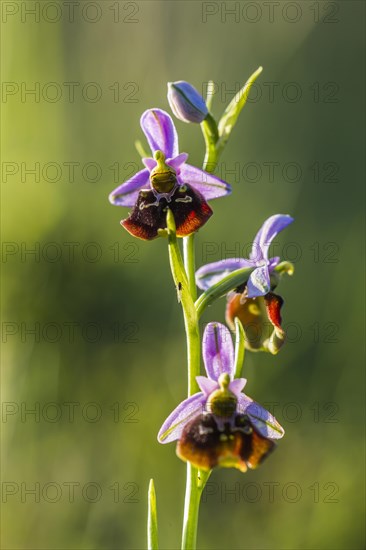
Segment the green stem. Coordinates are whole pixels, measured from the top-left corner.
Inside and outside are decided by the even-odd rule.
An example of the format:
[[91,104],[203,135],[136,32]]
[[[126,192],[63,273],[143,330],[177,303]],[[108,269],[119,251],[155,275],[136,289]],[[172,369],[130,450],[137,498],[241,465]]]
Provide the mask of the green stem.
[[182,540],[182,550],[195,550],[196,546],[198,520],[199,514],[199,508],[201,496],[207,482],[210,476],[211,471],[208,472],[199,470],[187,462],[187,478],[184,513]]
[[184,512],[182,539],[182,550],[194,550],[196,547],[197,532],[198,522],[199,508],[201,493],[197,488],[197,484],[198,470],[188,462],[187,465],[187,477]]
[[204,161],[203,165],[203,169],[208,172],[213,173],[215,170],[217,162],[217,155],[216,144],[219,138],[218,130],[216,122],[210,113],[206,117],[202,122],[201,127],[204,138],[206,147],[206,152]]
[[[182,550],[195,550],[196,544],[200,499],[204,486],[199,487],[198,469],[187,462],[187,475],[182,538]],[[196,313],[194,325],[190,325],[186,331],[188,355],[188,395],[190,396],[197,391],[196,376],[200,374],[200,346],[198,318]],[[195,282],[195,263],[194,240],[194,233],[183,239],[183,244],[184,264],[188,279],[191,297],[194,302],[197,295],[197,290]]]
[[200,374],[200,338],[197,313],[191,293],[190,288],[190,283],[186,273],[194,273],[194,267],[192,268],[191,263],[194,255],[192,246],[186,246],[185,251],[190,250],[191,254],[187,255],[186,260],[187,272],[186,272],[176,237],[174,217],[170,209],[168,210],[167,217],[168,241],[170,264],[173,278],[180,297],[180,301],[182,305],[186,336],[187,346],[188,374],[188,395],[192,395],[198,391],[198,386],[195,378]]
[[197,297],[197,289],[195,281],[195,250],[194,245],[195,237],[195,233],[193,233],[188,236],[183,238],[183,253],[185,270],[187,275],[190,293],[194,302]]
[[[189,463],[187,463],[187,474],[182,537],[182,550],[195,550],[196,545],[200,499],[206,483],[211,473],[200,471]],[[191,324],[188,331],[186,326],[186,331],[188,355],[188,397],[197,391],[196,376],[200,375],[200,360],[199,317],[194,306],[195,314],[195,327]],[[217,159],[216,144],[219,138],[216,122],[210,114],[209,114],[201,124],[206,146],[206,153],[203,165],[203,169],[209,172],[213,172],[216,167]],[[195,281],[195,266],[194,233],[183,239],[183,244],[184,264],[188,279],[189,284],[190,296],[194,302],[197,298],[197,289]]]

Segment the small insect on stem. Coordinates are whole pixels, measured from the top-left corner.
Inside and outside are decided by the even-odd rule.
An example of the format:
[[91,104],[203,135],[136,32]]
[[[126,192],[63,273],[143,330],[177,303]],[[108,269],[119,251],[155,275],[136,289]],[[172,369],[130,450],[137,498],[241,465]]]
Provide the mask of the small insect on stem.
[[182,302],[181,301],[181,294],[183,287],[181,282],[178,282],[177,287],[176,285],[177,291],[177,295],[178,303]]

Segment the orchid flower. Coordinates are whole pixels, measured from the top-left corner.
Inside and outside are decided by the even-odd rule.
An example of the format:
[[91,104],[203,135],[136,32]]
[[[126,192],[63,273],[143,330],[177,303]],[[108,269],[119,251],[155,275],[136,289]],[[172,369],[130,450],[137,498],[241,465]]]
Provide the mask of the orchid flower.
[[249,259],[227,259],[205,265],[196,272],[196,281],[199,288],[206,289],[218,282],[230,273],[240,268],[251,267],[255,268],[247,279],[236,291],[229,294],[226,311],[226,320],[230,328],[234,328],[234,321],[236,316],[241,321],[246,336],[245,343],[246,348],[252,351],[266,351],[276,355],[285,341],[285,332],[281,326],[281,316],[280,311],[283,304],[282,297],[272,292],[284,271],[291,275],[294,267],[288,262],[280,263],[280,257],[268,257],[269,246],[278,233],[290,224],[294,219],[288,215],[279,215],[270,216],[264,223],[255,237]]
[[121,221],[122,226],[133,235],[142,239],[149,240],[153,239],[159,235],[159,230],[166,227],[166,211],[167,207],[171,208],[175,219],[178,236],[183,237],[199,229],[212,216],[212,211],[206,201],[224,196],[231,192],[230,185],[215,176],[186,163],[188,157],[187,153],[179,153],[178,138],[174,124],[170,116],[165,111],[158,109],[149,109],[143,113],[140,123],[154,157],[143,158],[144,168],[114,190],[109,197],[111,203],[118,206],[132,207],[132,211],[127,219]]
[[215,466],[235,467],[245,472],[248,467],[255,469],[274,447],[273,440],[281,438],[284,434],[284,430],[273,416],[265,409],[242,392],[247,380],[243,378],[234,378],[235,367],[234,348],[229,330],[224,325],[217,323],[208,323],[203,338],[203,356],[207,377],[197,375],[196,379],[201,391],[182,401],[163,423],[158,435],[158,441],[164,444],[178,439],[177,453],[179,457],[192,463],[197,467],[207,470]]
[[268,258],[268,252],[271,243],[278,233],[288,226],[293,220],[292,216],[279,214],[272,216],[265,221],[259,230],[253,242],[249,259],[244,259],[231,258],[208,264],[197,270],[196,275],[196,280],[197,284],[201,289],[205,290],[221,280],[233,271],[241,268],[250,267],[255,268],[246,283],[247,289],[247,298],[253,298],[266,295],[270,291],[271,287],[270,277],[275,268],[280,262],[280,257]]

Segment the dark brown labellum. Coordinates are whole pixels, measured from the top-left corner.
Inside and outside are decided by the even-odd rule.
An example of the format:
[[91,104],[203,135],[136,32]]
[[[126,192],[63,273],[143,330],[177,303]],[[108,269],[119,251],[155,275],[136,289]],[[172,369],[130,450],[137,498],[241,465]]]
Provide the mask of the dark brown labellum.
[[186,236],[196,231],[207,222],[213,212],[201,194],[190,186],[186,184],[176,189],[169,199],[162,197],[158,199],[152,190],[144,190],[140,191],[137,201],[132,211],[127,219],[121,221],[122,226],[132,235],[141,239],[148,240],[152,240],[158,236],[158,229],[166,229],[166,216],[167,208],[170,208],[174,216],[177,236],[182,237]]
[[224,428],[220,430],[213,414],[204,413],[199,415],[186,425],[177,446],[177,454],[183,460],[191,462],[194,466],[203,470],[209,470],[217,466],[234,467],[244,472],[249,468],[254,469],[273,451],[276,445],[273,441],[260,435],[246,415],[240,414],[235,415],[234,426],[229,422],[224,424]]

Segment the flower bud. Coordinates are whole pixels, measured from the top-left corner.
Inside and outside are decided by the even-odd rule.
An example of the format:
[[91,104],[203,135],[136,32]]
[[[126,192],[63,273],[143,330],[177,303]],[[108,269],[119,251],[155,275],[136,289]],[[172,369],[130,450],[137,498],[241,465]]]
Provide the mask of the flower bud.
[[205,119],[208,114],[208,108],[203,98],[193,86],[187,82],[183,81],[176,81],[178,82],[168,83],[168,100],[171,108],[176,117],[184,122],[200,123]]

